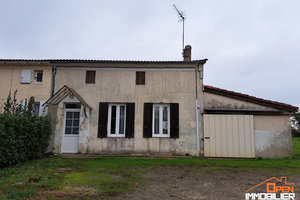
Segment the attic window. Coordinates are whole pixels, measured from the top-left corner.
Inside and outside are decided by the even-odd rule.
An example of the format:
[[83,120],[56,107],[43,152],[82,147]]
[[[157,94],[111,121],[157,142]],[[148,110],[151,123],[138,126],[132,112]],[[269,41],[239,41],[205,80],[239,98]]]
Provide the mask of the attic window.
[[95,84],[95,79],[96,71],[86,71],[86,84]]
[[136,72],[136,85],[145,85],[145,72]]

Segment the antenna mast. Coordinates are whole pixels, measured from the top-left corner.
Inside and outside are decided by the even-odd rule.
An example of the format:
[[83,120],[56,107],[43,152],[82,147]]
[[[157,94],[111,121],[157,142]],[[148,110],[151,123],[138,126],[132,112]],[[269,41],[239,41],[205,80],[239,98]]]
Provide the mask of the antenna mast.
[[183,29],[182,44],[182,49],[184,49],[184,25],[185,17],[183,11],[180,12],[175,5],[174,3],[173,5],[174,7],[177,12],[180,19],[180,23],[182,20],[183,24]]

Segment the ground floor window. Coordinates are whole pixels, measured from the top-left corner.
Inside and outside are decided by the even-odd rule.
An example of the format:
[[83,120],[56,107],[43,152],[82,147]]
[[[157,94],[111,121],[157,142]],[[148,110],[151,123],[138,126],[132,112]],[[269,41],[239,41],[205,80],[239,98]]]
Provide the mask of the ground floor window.
[[124,104],[109,104],[108,113],[108,136],[111,137],[125,137],[126,121],[126,105]]
[[153,106],[153,110],[152,129],[153,127],[152,133],[152,137],[170,137],[170,105],[168,104],[154,104]]

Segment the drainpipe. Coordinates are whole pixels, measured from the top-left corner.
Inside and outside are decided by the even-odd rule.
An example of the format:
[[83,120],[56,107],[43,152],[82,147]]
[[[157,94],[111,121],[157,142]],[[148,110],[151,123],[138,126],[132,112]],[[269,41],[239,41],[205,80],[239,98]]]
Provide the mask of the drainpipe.
[[195,69],[195,78],[196,88],[195,86],[196,90],[196,99],[195,103],[196,113],[196,131],[197,139],[196,137],[197,143],[197,156],[199,156],[200,150],[200,144],[199,127],[199,112],[198,95],[198,85],[197,74],[199,70],[199,65],[197,65]]
[[52,66],[52,71],[51,84],[50,93],[50,97],[52,97],[54,93],[55,82],[56,68],[56,67],[53,63]]

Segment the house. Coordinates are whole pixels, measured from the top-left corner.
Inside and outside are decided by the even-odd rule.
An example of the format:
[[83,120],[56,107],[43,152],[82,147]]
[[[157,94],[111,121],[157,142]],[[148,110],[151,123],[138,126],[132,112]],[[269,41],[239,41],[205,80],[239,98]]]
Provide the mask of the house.
[[235,92],[209,86],[203,85],[203,68],[207,60],[191,60],[191,47],[187,46],[184,52],[184,61],[125,61],[103,60],[47,60],[43,62],[49,62],[52,69],[51,86],[48,91],[51,96],[43,105],[48,108],[48,115],[52,126],[53,134],[50,148],[55,153],[136,154],[170,154],[212,157],[245,158],[279,158],[292,156],[292,144],[289,120],[290,115],[298,111],[298,108],[287,104],[266,100]]
[[30,60],[8,59],[0,59],[0,114],[3,110],[3,105],[7,98],[10,91],[11,91],[12,95],[16,89],[17,91],[17,98],[19,101],[27,99],[28,101],[31,96],[35,97],[36,104],[34,108],[37,115],[42,115],[42,109],[41,105],[45,103],[45,101],[51,97],[51,89],[52,67],[50,62],[46,60]]

